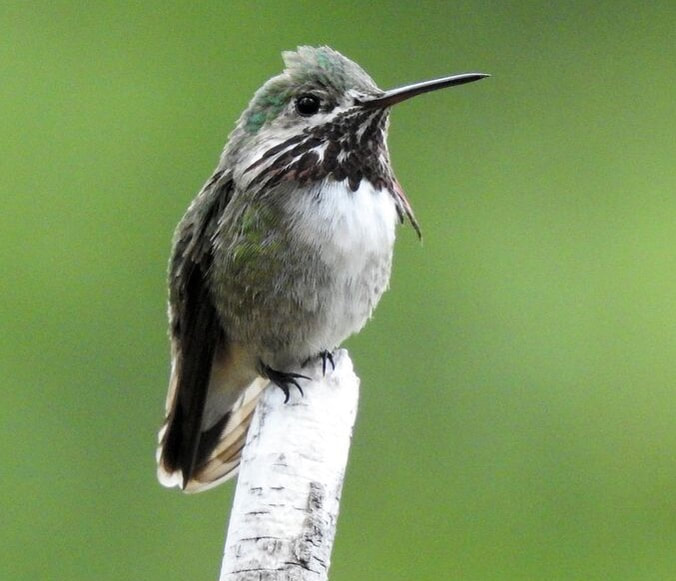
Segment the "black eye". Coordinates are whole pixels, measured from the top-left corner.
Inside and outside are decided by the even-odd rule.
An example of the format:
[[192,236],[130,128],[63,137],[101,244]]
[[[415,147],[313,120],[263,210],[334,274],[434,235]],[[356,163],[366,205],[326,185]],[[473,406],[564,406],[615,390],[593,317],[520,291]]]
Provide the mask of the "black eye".
[[299,114],[303,116],[309,116],[313,115],[319,111],[320,105],[320,100],[317,96],[310,94],[306,94],[299,96],[296,100],[296,109]]

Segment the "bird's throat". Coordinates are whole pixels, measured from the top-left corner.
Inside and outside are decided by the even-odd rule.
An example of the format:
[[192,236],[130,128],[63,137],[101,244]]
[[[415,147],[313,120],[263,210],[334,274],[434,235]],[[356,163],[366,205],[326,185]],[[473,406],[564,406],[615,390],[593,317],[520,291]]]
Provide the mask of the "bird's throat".
[[249,187],[260,187],[267,190],[285,181],[303,185],[325,181],[345,182],[348,188],[354,192],[358,189],[362,180],[366,179],[377,189],[386,188],[391,189],[393,178],[385,145],[387,117],[387,112],[383,110],[365,111],[355,108],[338,115],[328,122],[308,128],[265,151],[257,160],[246,169],[245,173],[253,172],[254,176],[249,183]]

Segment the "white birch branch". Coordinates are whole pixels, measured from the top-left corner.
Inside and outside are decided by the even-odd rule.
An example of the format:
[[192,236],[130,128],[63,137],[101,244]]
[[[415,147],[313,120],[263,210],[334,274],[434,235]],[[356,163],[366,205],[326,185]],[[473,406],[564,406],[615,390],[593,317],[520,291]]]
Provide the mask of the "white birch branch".
[[220,581],[323,581],[327,579],[343,481],[358,400],[359,383],[347,351],[341,349],[334,354],[335,371],[328,362],[326,376],[322,376],[321,364],[302,369],[302,373],[313,377],[312,381],[301,380],[304,396],[293,389],[286,405],[281,389],[271,388],[265,390],[255,412],[244,449],[225,545]]

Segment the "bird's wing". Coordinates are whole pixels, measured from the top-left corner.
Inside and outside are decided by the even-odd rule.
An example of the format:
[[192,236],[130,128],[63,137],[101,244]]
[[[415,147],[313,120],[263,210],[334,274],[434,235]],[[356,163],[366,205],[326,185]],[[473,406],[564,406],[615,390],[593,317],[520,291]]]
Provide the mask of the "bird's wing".
[[261,379],[219,395],[218,417],[205,425],[205,409],[210,387],[214,389],[214,377],[227,377],[228,356],[228,340],[212,301],[207,283],[207,275],[213,259],[213,239],[219,220],[233,193],[233,182],[228,174],[217,172],[206,184],[183,218],[176,231],[169,275],[169,308],[172,361],[171,375],[166,404],[166,419],[160,431],[157,455],[159,481],[166,486],[179,486],[186,491],[199,491],[212,486],[234,474],[239,463],[240,453],[253,410],[264,383]]

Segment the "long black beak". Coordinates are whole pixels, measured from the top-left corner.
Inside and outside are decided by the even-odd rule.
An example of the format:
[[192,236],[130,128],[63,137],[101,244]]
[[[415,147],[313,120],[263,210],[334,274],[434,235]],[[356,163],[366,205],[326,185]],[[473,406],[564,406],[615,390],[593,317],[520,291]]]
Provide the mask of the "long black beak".
[[390,90],[379,96],[360,103],[366,109],[388,107],[418,95],[429,92],[448,87],[456,86],[480,80],[490,76],[489,74],[479,73],[466,73],[422,82]]

